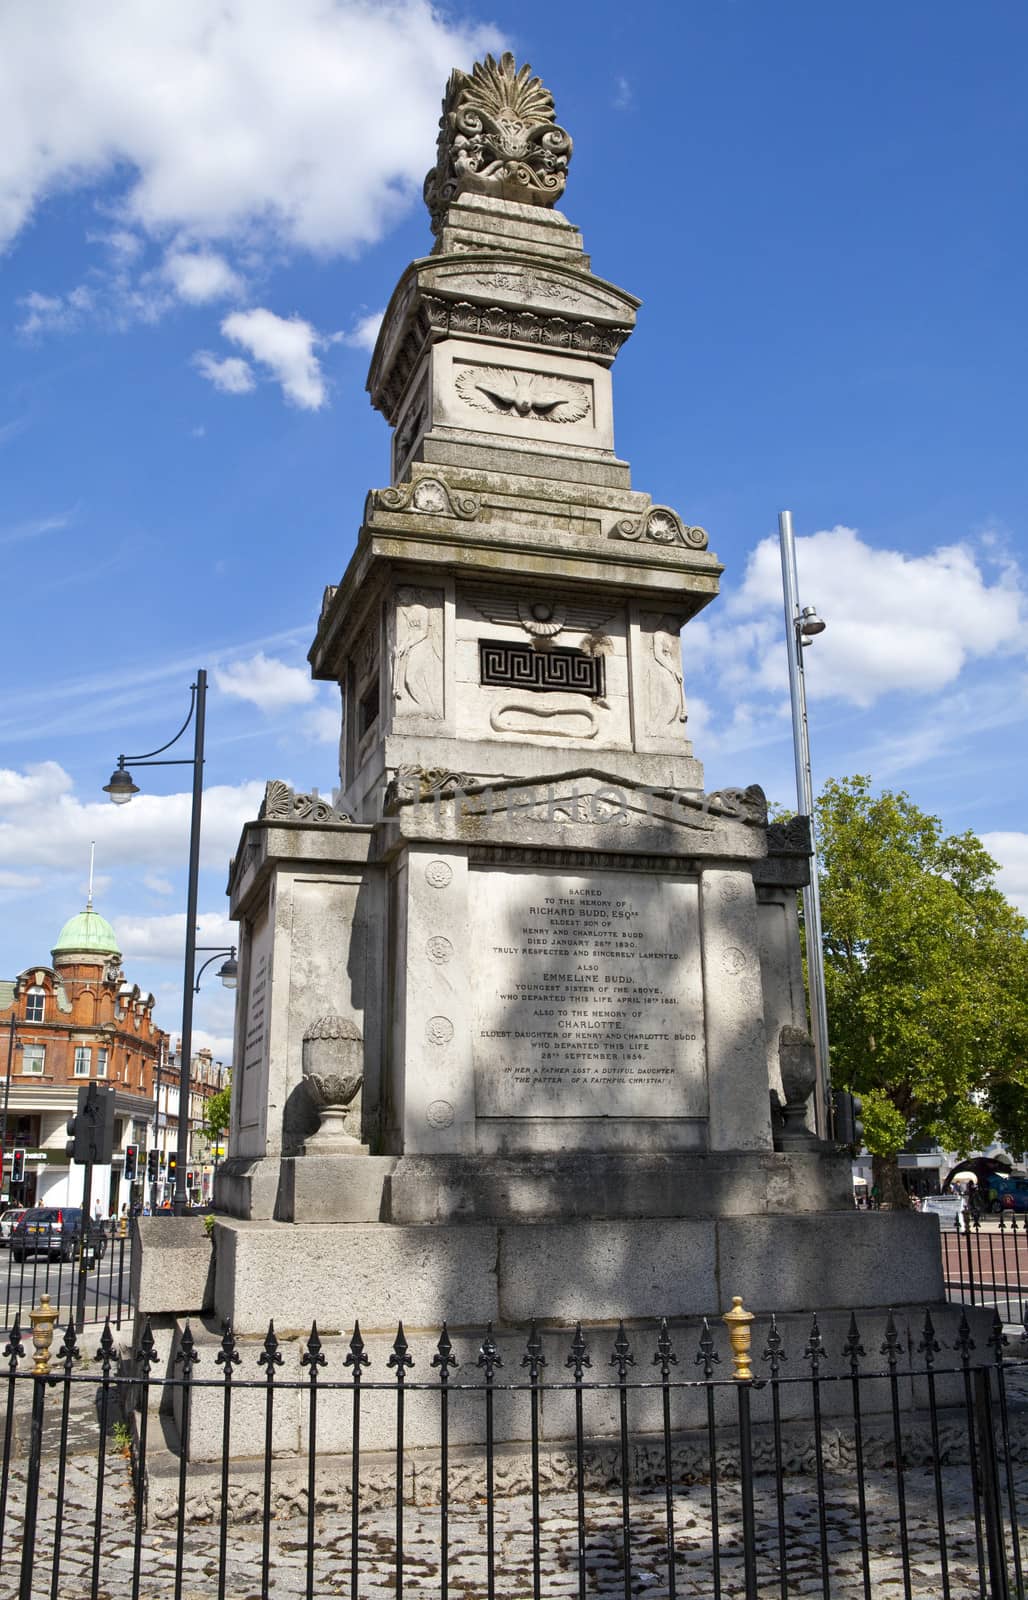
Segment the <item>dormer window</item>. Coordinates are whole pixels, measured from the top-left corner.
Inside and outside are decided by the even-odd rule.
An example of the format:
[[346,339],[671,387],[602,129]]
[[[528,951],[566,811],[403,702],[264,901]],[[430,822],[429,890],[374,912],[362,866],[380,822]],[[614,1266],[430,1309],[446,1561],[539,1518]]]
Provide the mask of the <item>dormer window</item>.
[[41,1023],[45,1017],[46,990],[37,984],[28,989],[26,996],[26,1010],[25,1019],[27,1023]]

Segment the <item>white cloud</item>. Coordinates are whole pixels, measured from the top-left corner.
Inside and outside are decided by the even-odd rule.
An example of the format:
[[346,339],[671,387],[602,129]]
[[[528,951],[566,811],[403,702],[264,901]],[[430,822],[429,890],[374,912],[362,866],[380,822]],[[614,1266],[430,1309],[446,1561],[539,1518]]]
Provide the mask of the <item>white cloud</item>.
[[317,688],[305,669],[291,666],[280,660],[259,652],[251,658],[234,662],[223,668],[216,668],[214,674],[216,685],[221,692],[251,702],[263,711],[274,712],[291,705],[308,704],[317,698]]
[[997,881],[998,887],[1023,915],[1028,916],[1028,833],[1015,831],[998,831],[981,834],[981,839],[987,851],[1000,865]]
[[0,7],[0,53],[5,79],[0,101],[0,249],[15,239],[47,197],[59,190],[109,185],[104,208],[117,216],[117,232],[164,240],[172,233],[196,245],[266,242],[323,253],[349,252],[375,239],[414,198],[432,158],[433,130],[450,68],[505,43],[495,28],[451,22],[427,0],[289,0],[226,0],[212,8],[208,0],[134,0],[130,5],[83,5],[80,0],[33,0],[33,5]]
[[164,263],[163,272],[181,299],[192,304],[202,304],[240,294],[244,287],[243,281],[220,254],[208,251],[176,251],[169,254]]
[[37,876],[30,875],[14,871],[0,870],[0,891],[6,891],[27,892],[39,888],[42,884],[43,880]]
[[84,317],[93,309],[94,297],[89,287],[83,284],[77,286],[64,295],[47,295],[35,290],[19,299],[18,304],[24,308],[24,317],[17,327],[18,332],[29,337],[42,334],[70,331],[81,324]]
[[[1006,654],[1023,647],[1025,598],[1018,572],[1010,563],[994,564],[991,575],[968,543],[940,546],[922,557],[870,546],[853,529],[839,526],[796,541],[802,603],[814,604],[829,625],[812,646],[806,659],[806,690],[812,698],[834,697],[864,709],[889,692],[936,693],[954,682],[970,659]],[[763,540],[750,556],[741,587],[728,595],[720,616],[691,623],[684,634],[687,651],[707,651],[722,687],[782,694],[787,682],[779,546],[774,537]]]
[[359,318],[349,334],[345,335],[345,342],[351,346],[373,351],[384,316],[384,310],[379,310]]
[[38,517],[0,530],[0,546],[33,539],[64,530],[73,523],[76,512],[74,510]]
[[143,876],[143,885],[152,893],[165,896],[174,894],[174,885],[165,877],[158,874],[148,873]]
[[321,705],[306,714],[303,719],[303,731],[314,741],[319,743],[334,744],[339,742],[341,727],[341,716],[338,706]]
[[[142,961],[175,961],[181,964],[184,954],[186,921],[184,912],[148,917],[117,917],[115,929],[126,964]],[[197,920],[197,942],[198,946],[227,947],[238,942],[238,930],[222,912],[199,913]]]
[[[0,866],[20,871],[37,868],[79,871],[88,859],[90,842],[96,841],[98,862],[107,870],[129,866],[164,873],[170,861],[184,860],[189,830],[191,799],[189,792],[167,795],[138,794],[128,805],[115,807],[105,798],[83,803],[75,794],[71,776],[55,762],[49,761],[22,770],[0,769]],[[214,786],[204,791],[201,863],[222,872],[236,848],[242,825],[256,816],[264,791],[264,783],[252,780],[235,786]]]
[[229,394],[242,394],[252,392],[256,387],[256,380],[249,363],[239,357],[218,358],[210,351],[198,351],[193,358],[193,366],[221,392]]
[[265,367],[281,385],[286,398],[303,409],[317,410],[326,402],[326,388],[314,346],[327,342],[310,324],[298,317],[283,318],[264,308],[231,313],[222,323],[221,330],[224,335],[247,350],[252,357]]
[[213,1059],[231,1065],[234,1041],[231,1034],[217,1033],[193,1026],[192,1035],[193,1054],[205,1049],[210,1050]]

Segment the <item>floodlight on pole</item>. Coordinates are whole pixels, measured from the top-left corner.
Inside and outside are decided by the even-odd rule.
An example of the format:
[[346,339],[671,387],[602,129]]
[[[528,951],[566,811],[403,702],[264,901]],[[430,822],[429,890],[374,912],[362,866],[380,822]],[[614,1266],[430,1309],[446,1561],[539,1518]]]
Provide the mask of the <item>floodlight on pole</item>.
[[802,890],[811,1017],[817,1064],[814,1094],[816,1131],[821,1138],[829,1138],[831,1097],[829,1051],[817,850],[813,834],[814,805],[804,673],[803,650],[827,626],[812,606],[799,607],[795,544],[791,511],[779,513],[779,528],[791,711],[798,812],[811,820],[812,839],[809,885]]

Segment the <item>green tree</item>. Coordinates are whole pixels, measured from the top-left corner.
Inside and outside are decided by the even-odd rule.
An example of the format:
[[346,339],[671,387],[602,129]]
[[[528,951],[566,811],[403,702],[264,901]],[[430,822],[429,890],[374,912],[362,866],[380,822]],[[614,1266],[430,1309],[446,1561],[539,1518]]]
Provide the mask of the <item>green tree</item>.
[[225,1087],[209,1098],[205,1107],[202,1123],[203,1132],[212,1146],[220,1145],[223,1134],[229,1125],[230,1119],[231,1085],[228,1080]]
[[1017,1152],[1028,1145],[1028,925],[994,885],[997,866],[973,832],[945,837],[938,819],[921,811],[904,792],[873,794],[867,776],[828,782],[817,802],[815,822],[822,873],[822,913],[833,1084],[862,1095],[866,1139],[884,1199],[906,1204],[895,1157],[916,1138],[925,1135],[962,1154],[1000,1137]]

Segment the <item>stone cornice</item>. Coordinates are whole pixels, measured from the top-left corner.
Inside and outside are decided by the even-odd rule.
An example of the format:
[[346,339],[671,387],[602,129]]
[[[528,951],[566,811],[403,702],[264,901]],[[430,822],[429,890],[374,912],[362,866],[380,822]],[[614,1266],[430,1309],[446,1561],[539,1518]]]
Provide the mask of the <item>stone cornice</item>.
[[367,388],[373,404],[393,424],[409,382],[429,344],[449,336],[472,337],[553,351],[568,350],[609,366],[633,330],[638,299],[587,272],[574,271],[558,263],[534,261],[511,252],[483,252],[474,256],[441,256],[414,261],[403,275],[386,311],[369,370]]

